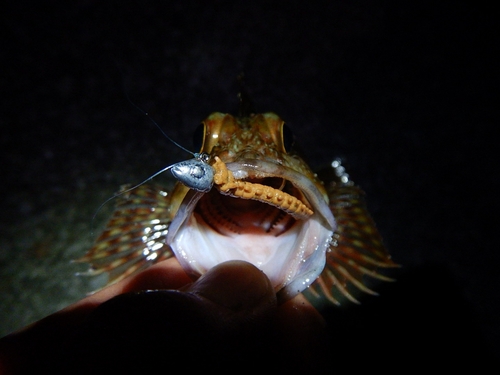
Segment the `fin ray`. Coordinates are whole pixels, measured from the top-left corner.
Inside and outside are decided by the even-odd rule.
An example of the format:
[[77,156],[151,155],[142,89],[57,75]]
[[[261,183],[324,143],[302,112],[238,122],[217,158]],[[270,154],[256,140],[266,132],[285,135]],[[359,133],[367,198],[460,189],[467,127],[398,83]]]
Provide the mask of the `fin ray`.
[[392,281],[394,280],[380,273],[379,269],[399,267],[391,258],[384,245],[374,222],[368,212],[364,198],[365,193],[351,182],[343,183],[339,181],[334,181],[328,187],[330,202],[329,206],[339,226],[335,234],[336,240],[332,244],[327,254],[325,269],[319,277],[304,294],[315,305],[321,304],[321,298],[325,298],[337,305],[347,300],[355,303],[359,303],[356,297],[360,292],[374,295],[378,294],[368,287],[367,277],[375,280]]
[[[82,257],[75,261],[90,263],[89,271],[80,274],[95,275],[108,272],[108,285],[123,279],[128,276],[139,272],[153,264],[173,256],[172,250],[166,243],[166,238],[171,220],[169,209],[171,198],[161,186],[149,184],[143,184],[135,189],[118,196],[114,212],[105,229],[97,239],[93,247]],[[129,186],[125,185],[121,187],[121,192],[125,191]]]

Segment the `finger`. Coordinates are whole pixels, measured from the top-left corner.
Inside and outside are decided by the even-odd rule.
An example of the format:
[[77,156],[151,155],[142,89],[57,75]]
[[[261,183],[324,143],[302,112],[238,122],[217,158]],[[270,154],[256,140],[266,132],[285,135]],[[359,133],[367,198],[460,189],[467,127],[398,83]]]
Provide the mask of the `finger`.
[[270,281],[264,273],[253,265],[247,262],[241,261],[228,261],[214,267],[194,283],[182,289],[180,289],[193,295],[202,297],[220,306],[230,309],[233,314],[244,314],[246,318],[251,318],[260,314],[265,314],[277,305],[276,296]]
[[130,277],[103,289],[59,311],[1,339],[0,344],[0,373],[9,373],[9,369],[18,369],[27,364],[27,359],[41,356],[47,346],[67,340],[99,305],[122,293],[147,289],[175,289],[192,282],[175,258],[172,258],[152,266],[138,275]]
[[120,294],[130,292],[135,292],[143,290],[168,289],[177,289],[193,281],[185,272],[175,257],[158,263],[152,266],[140,273],[131,277],[126,278],[116,283],[106,287],[74,304],[62,311],[69,311],[86,307],[94,307]]

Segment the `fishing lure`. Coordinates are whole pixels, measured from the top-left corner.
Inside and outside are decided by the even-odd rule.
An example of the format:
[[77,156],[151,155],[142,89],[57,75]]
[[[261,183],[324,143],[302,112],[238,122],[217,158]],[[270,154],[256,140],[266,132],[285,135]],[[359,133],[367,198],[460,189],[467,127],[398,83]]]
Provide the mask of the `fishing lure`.
[[297,198],[279,189],[264,185],[235,179],[233,174],[227,167],[225,163],[221,161],[219,157],[215,156],[215,162],[213,166],[215,171],[214,180],[215,184],[222,194],[224,194],[245,199],[253,199],[261,202],[270,204],[280,209],[298,219],[306,219],[313,214],[313,211]]
[[252,263],[267,274],[281,302],[303,292],[315,306],[327,302],[337,304],[346,299],[358,303],[357,292],[374,293],[365,277],[386,281],[392,280],[380,272],[381,268],[397,267],[383,245],[381,237],[366,208],[363,191],[352,182],[339,160],[334,160],[329,168],[328,181],[322,182],[318,177],[296,153],[287,138],[286,124],[274,113],[254,114],[238,117],[227,114],[213,113],[203,123],[203,140],[201,150],[194,158],[170,166],[155,174],[146,181],[169,168],[179,181],[170,192],[157,185],[143,183],[136,187],[124,186],[118,196],[116,209],[106,228],[86,255],[79,260],[91,264],[90,274],[109,273],[109,284],[139,272],[154,263],[175,256],[189,275],[195,279],[217,264],[229,260],[244,260]]

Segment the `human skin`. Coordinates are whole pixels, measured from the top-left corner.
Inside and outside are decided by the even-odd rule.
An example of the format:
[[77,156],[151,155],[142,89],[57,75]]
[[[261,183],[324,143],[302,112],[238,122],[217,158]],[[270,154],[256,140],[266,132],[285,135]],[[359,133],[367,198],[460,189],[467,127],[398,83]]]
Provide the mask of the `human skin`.
[[311,369],[311,363],[320,366],[325,359],[326,347],[324,333],[325,324],[321,316],[301,294],[278,306],[275,293],[268,278],[253,265],[240,261],[231,261],[218,265],[194,282],[184,271],[175,258],[157,264],[137,275],[100,290],[68,307],[0,340],[0,374],[10,374],[39,372],[62,373],[86,373],[99,369],[103,371],[143,371],[147,366],[153,369],[170,364],[180,364],[188,370],[214,368],[224,371],[242,365],[246,370],[261,369],[264,363],[270,363],[278,369]]

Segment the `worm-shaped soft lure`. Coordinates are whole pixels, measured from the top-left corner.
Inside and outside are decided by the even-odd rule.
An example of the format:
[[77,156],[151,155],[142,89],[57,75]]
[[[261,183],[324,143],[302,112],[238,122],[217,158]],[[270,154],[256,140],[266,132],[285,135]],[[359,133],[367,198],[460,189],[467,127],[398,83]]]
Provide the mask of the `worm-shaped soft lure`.
[[272,205],[284,211],[298,219],[308,219],[314,212],[297,198],[285,192],[266,185],[239,180],[236,180],[232,172],[228,170],[226,165],[219,157],[215,156],[215,161],[212,165],[215,171],[214,176],[214,184],[223,194],[239,198],[255,200]]

